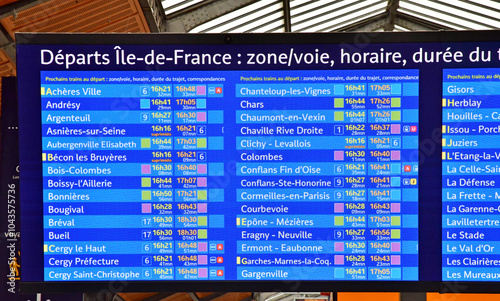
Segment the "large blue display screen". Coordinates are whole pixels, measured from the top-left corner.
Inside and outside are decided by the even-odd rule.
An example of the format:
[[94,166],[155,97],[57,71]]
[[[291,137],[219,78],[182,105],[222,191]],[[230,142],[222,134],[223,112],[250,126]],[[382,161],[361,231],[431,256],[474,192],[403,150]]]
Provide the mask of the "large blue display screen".
[[492,32],[438,33],[307,35],[18,35],[18,52],[23,286],[29,291],[89,291],[112,285],[114,291],[264,291],[268,290],[301,291],[403,290],[410,291],[484,291],[477,281],[496,291],[499,239],[498,174],[500,71],[500,42],[491,41]]
[[362,70],[358,71],[222,71],[215,74],[205,71],[139,72],[41,71],[41,98],[44,230],[44,280],[261,280],[297,279],[302,280],[418,280],[418,268],[418,70]]

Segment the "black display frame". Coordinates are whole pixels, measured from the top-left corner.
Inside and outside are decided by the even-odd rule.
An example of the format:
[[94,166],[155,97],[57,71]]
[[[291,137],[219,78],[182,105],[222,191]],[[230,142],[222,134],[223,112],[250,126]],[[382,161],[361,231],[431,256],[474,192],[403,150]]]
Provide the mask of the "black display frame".
[[[499,42],[500,31],[441,31],[437,32],[399,32],[319,33],[297,34],[293,33],[271,34],[95,34],[61,34],[19,33],[15,35],[18,48],[17,60],[19,66],[23,67],[23,53],[18,46],[53,45],[218,45],[222,47],[234,45],[282,45],[323,44],[354,45],[361,51],[371,44],[404,44],[435,43],[439,46],[443,43]],[[438,280],[428,281],[306,281],[302,280],[292,281],[130,281],[72,282],[27,282],[22,280],[21,287],[24,292],[98,292],[104,290],[115,292],[180,291],[333,291],[341,292],[356,291],[444,292],[456,293],[463,292],[500,292],[500,286],[495,282],[443,282]],[[428,261],[441,263],[441,240],[438,244],[436,239],[426,240],[425,233],[419,231],[419,247],[432,248],[439,258],[426,258],[419,252],[420,265]],[[30,66],[29,70],[18,69],[19,83],[19,92],[31,85],[22,81],[36,79],[42,66]],[[441,200],[439,199],[438,211],[423,214],[421,205],[419,211],[419,222],[425,218],[430,220],[433,228],[441,233]],[[437,110],[430,121],[426,109],[420,110],[419,119],[431,123],[429,129],[435,129],[441,119],[435,120],[434,115],[441,116],[441,107],[440,104],[428,108]],[[21,149],[34,141],[28,134],[32,131],[27,124],[20,123],[20,143]],[[435,151],[427,157],[427,165],[440,166],[441,146],[437,145]],[[38,179],[30,177],[23,177],[23,169],[21,169],[21,185],[30,186]],[[34,150],[21,154],[21,161],[29,162]],[[422,168],[419,177],[434,176],[430,169]],[[429,138],[433,133],[429,130],[419,134],[419,141]],[[419,200],[426,198],[426,187],[419,185]],[[20,107],[21,121],[27,119],[25,112],[34,109]],[[32,224],[22,224],[22,233],[29,231]],[[21,203],[21,211],[31,214],[32,208],[23,208]],[[445,68],[468,67],[460,65],[452,65]],[[23,261],[31,255],[23,252]],[[474,67],[492,66],[479,64]],[[363,66],[352,69],[367,69]],[[372,69],[389,67],[377,66]],[[494,66],[499,67],[500,63],[496,62]]]

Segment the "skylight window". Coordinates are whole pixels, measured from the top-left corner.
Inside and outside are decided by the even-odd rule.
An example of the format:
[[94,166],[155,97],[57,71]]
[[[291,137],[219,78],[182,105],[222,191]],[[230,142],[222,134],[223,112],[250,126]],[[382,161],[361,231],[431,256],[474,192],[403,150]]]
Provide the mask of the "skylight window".
[[[408,24],[399,22],[394,31],[425,30],[450,29],[464,30],[473,29],[491,29],[500,28],[500,9],[499,2],[494,0],[400,0],[397,12],[413,18]],[[355,30],[359,26],[368,26],[371,30],[384,29],[384,18],[388,14],[387,7],[391,4],[390,0],[290,0],[290,6],[291,32],[330,32],[344,29]],[[190,31],[194,33],[206,32],[211,33],[276,32],[283,32],[285,28],[285,12],[282,0],[260,0],[253,3],[235,9],[228,13],[199,25]],[[211,5],[219,2],[196,0],[162,0],[168,23],[169,15],[179,18],[185,12],[187,17],[191,8],[203,9],[203,5]],[[228,6],[236,4],[229,1]],[[398,16],[404,19],[404,15]],[[369,17],[375,17],[372,21]]]
[[165,13],[166,15],[171,14],[191,6],[197,4],[201,2],[203,2],[203,0],[163,0],[162,3],[163,8],[165,9]]
[[283,17],[283,8],[282,1],[272,0],[263,0],[241,8],[198,26],[191,31],[193,33],[208,32],[206,33],[229,32],[235,33],[250,32],[263,32],[274,31],[284,26]]

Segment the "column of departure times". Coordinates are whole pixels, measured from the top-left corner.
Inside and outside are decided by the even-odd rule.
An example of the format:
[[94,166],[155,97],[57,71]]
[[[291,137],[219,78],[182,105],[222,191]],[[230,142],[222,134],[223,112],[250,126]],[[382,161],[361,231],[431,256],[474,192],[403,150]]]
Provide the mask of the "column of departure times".
[[44,191],[44,227],[45,277],[46,281],[78,280],[193,280],[224,279],[224,261],[225,240],[219,235],[213,235],[224,226],[224,215],[211,213],[209,202],[224,202],[224,189],[210,189],[210,176],[223,176],[222,162],[209,161],[212,155],[224,150],[224,140],[222,132],[223,115],[221,110],[210,110],[211,100],[223,97],[223,84],[188,83],[182,74],[175,76],[162,74],[107,72],[43,72],[42,77],[42,136]]
[[[237,279],[258,280],[308,279],[361,280],[413,280],[418,278],[417,264],[418,236],[417,229],[418,201],[418,73],[414,71],[393,74],[389,71],[346,71],[330,76],[309,72],[288,75],[296,82],[280,83],[286,72],[269,74],[249,73],[236,84],[236,98],[238,102],[236,147],[239,155],[237,166],[238,186],[235,197],[239,207],[236,224],[238,230],[237,253]],[[385,75],[413,79],[396,82],[381,79]],[[304,274],[306,265],[311,272]]]
[[418,246],[416,227],[418,223],[415,203],[418,197],[418,163],[416,152],[418,145],[418,103],[416,86],[410,86],[399,83],[369,83],[367,110],[368,141],[367,145],[368,176],[367,190],[368,204],[367,217],[368,257],[368,280],[417,279],[417,268],[408,263],[417,261],[416,257]]
[[442,277],[443,281],[499,281],[500,253],[500,240],[497,233],[500,226],[500,195],[498,191],[500,184],[500,152],[498,151],[500,127],[500,69],[481,69],[443,69],[443,97],[442,101],[443,111],[442,167],[443,183],[442,236],[443,240]]

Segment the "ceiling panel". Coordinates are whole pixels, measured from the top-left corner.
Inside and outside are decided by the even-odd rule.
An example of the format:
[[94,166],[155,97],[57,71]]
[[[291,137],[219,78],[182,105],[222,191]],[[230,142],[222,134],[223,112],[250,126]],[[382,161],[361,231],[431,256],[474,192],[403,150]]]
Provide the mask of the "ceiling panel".
[[105,1],[99,0],[51,0],[26,10],[20,12],[15,16],[10,16],[0,20],[0,22],[13,39],[15,32],[127,32],[149,32],[148,26],[136,0],[109,0]]
[[[391,0],[290,0],[291,32],[331,32],[358,23],[371,17],[386,12]],[[489,29],[500,28],[500,1],[496,0],[400,0],[398,12],[405,13],[423,20],[443,25],[443,29],[450,28],[459,30],[472,29]],[[212,33],[223,32],[284,32],[284,17],[282,1],[261,0],[255,3],[236,10],[194,28],[191,32],[208,32]],[[162,0],[166,13],[179,12],[183,9],[188,9],[194,5],[208,4],[214,1],[186,0]],[[395,31],[404,31],[410,29],[397,26]]]
[[262,0],[255,3],[248,5],[219,17],[194,28],[194,29],[189,32],[196,33],[231,33],[254,32],[269,32],[284,31],[283,10],[283,5],[281,0]]

